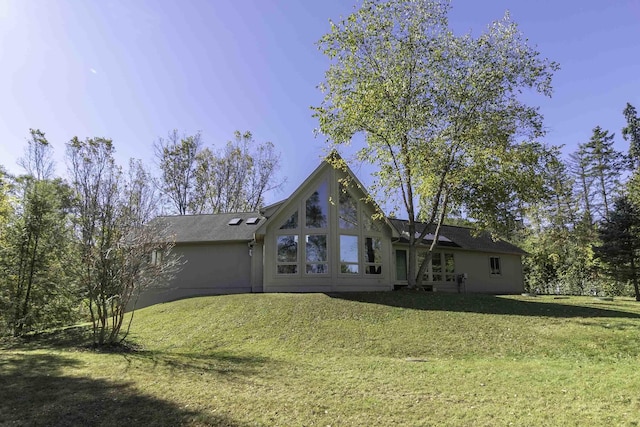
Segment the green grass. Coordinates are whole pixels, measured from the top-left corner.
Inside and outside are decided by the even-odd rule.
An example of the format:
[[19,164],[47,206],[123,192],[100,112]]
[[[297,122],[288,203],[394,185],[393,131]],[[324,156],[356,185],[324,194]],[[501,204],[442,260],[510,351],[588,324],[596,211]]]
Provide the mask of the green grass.
[[407,292],[347,294],[249,294],[191,299],[152,307],[136,312],[130,340],[138,346],[138,351],[111,353],[89,351],[79,345],[76,329],[0,344],[0,425],[190,425],[269,426],[476,425],[480,426],[587,425],[638,426],[640,418],[640,304],[630,300],[601,301],[580,296],[569,299],[448,295]]

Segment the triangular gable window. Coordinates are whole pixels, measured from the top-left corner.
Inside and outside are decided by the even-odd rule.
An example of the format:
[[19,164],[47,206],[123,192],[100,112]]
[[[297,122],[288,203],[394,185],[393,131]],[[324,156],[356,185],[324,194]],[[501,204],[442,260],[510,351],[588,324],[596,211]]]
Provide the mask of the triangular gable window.
[[298,226],[298,211],[296,211],[290,216],[292,217],[288,218],[280,228],[281,229],[296,229]]

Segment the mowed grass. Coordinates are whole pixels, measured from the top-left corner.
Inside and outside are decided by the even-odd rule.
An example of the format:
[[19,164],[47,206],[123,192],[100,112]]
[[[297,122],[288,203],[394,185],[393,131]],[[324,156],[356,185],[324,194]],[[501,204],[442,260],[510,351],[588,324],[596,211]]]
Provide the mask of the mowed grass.
[[20,341],[6,341],[0,348],[0,425],[217,425],[240,426],[399,426],[593,425],[640,426],[640,303],[625,299],[602,301],[585,297],[570,298],[431,294],[410,292],[342,294],[248,294],[191,299],[150,307],[136,312],[130,339],[137,351],[114,353],[90,351],[79,345],[73,330]]

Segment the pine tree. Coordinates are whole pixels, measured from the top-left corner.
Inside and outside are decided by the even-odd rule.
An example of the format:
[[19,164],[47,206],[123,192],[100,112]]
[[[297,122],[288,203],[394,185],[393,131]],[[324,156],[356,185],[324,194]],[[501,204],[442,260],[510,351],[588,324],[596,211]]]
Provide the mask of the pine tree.
[[638,256],[640,249],[640,210],[625,197],[620,197],[615,202],[614,208],[609,214],[606,219],[601,222],[599,229],[599,233],[602,243],[596,250],[597,255],[606,263],[610,276],[617,281],[629,281],[633,284],[636,301],[640,301],[639,281],[638,277],[639,271]]

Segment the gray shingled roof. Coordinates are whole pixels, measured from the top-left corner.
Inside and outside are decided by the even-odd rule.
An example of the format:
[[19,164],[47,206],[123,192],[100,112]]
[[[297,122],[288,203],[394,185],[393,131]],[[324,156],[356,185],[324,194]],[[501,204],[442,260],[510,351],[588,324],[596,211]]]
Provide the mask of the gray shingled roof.
[[[501,240],[494,241],[489,233],[482,233],[477,236],[473,235],[474,230],[466,227],[444,225],[441,226],[440,235],[444,239],[439,239],[439,245],[443,247],[456,247],[469,250],[487,252],[504,253],[525,255],[527,253],[520,248],[508,242]],[[390,219],[390,221],[397,230],[401,237],[401,241],[408,243],[408,220]],[[416,223],[416,232],[421,233],[427,224],[422,223]]]
[[[164,232],[173,238],[176,243],[217,242],[242,241],[249,241],[253,239],[256,229],[267,219],[259,213],[251,212],[249,213],[232,213],[197,215],[169,216],[158,217],[154,221],[161,222],[163,228],[167,227]],[[237,225],[228,225],[233,218],[240,218],[241,222]],[[260,218],[256,224],[247,224],[248,218]]]

